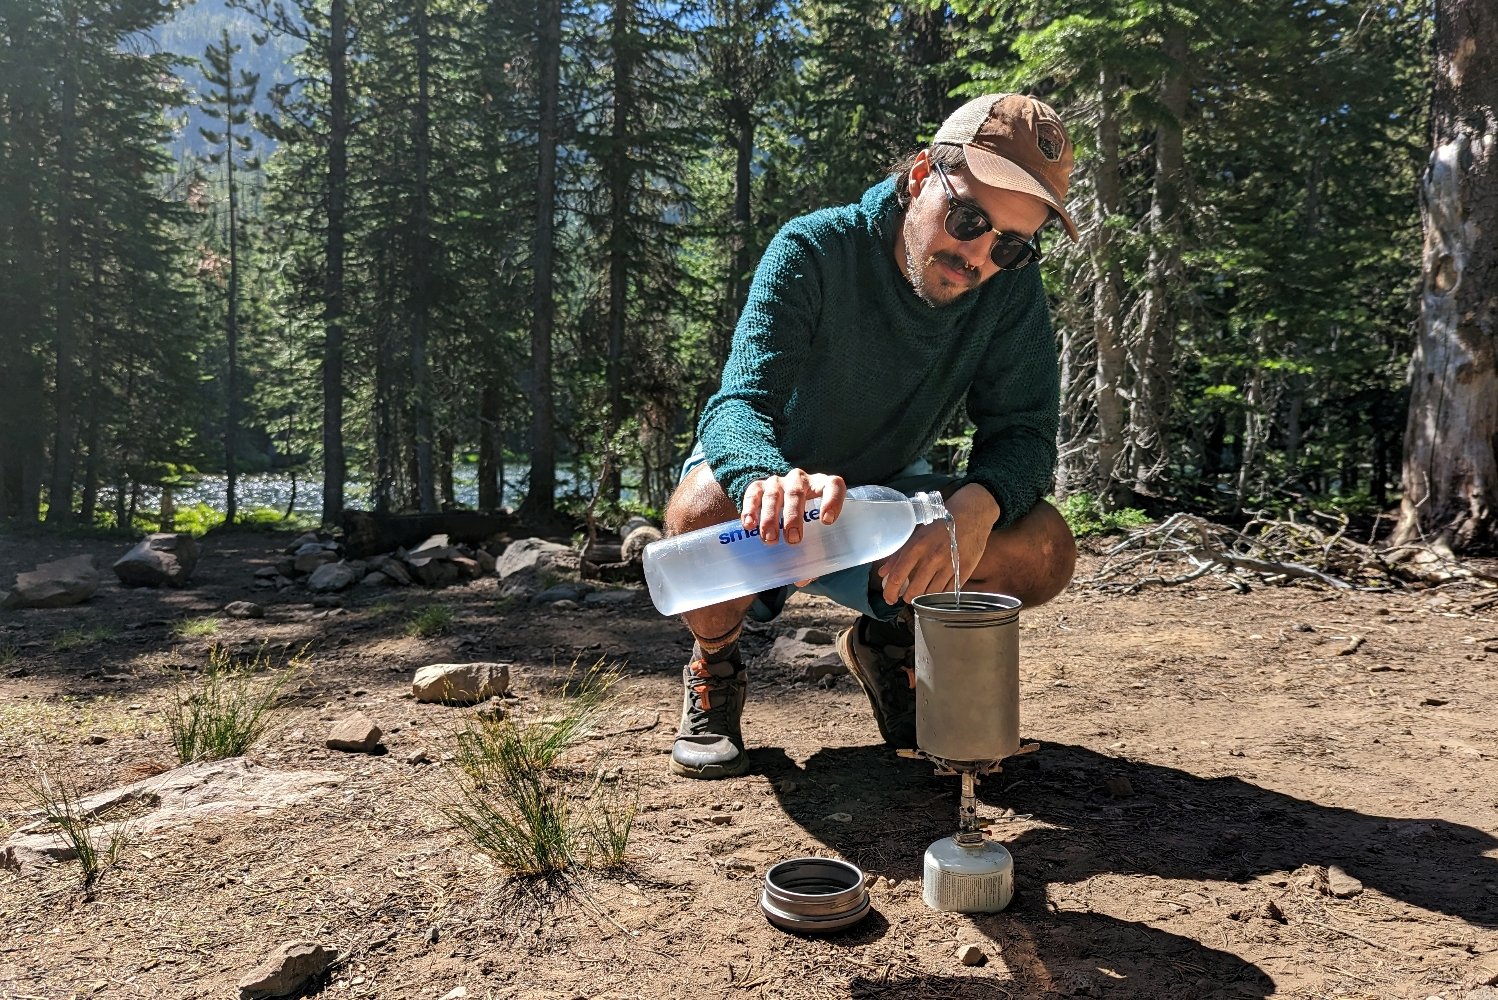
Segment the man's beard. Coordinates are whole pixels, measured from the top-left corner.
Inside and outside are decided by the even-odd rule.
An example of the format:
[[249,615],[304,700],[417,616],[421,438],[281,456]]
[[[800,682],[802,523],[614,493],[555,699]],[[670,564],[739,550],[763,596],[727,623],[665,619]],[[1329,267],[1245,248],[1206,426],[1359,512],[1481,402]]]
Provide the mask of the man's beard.
[[[907,248],[906,259],[906,270],[908,279],[915,294],[929,306],[935,308],[947,305],[978,286],[978,272],[954,254],[939,252],[929,254],[921,264],[917,265],[913,256]],[[939,297],[937,291],[927,279],[929,269],[936,263],[944,263],[969,276],[970,280],[966,287],[946,297]]]

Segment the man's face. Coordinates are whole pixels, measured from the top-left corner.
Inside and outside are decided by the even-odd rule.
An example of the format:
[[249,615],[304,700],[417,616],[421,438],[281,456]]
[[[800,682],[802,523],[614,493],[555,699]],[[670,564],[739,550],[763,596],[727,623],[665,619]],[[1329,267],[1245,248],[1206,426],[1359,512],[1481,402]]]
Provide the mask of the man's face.
[[894,250],[916,295],[933,307],[946,305],[980,286],[998,272],[989,254],[1000,230],[1029,240],[1049,217],[1049,207],[1031,195],[988,187],[975,181],[966,169],[945,171],[956,198],[981,211],[996,229],[970,241],[960,241],[947,234],[944,223],[949,207],[948,195],[924,152],[911,168],[908,185],[911,200]]

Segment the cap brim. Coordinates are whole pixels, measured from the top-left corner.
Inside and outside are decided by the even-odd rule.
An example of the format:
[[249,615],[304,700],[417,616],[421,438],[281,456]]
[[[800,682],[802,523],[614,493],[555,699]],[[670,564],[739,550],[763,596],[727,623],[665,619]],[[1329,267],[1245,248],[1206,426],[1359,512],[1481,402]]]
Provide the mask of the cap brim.
[[1030,173],[1013,161],[997,154],[986,148],[972,144],[964,144],[968,168],[975,179],[987,186],[1031,195],[1046,204],[1057,212],[1069,237],[1076,242],[1079,238],[1079,231],[1058,196]]

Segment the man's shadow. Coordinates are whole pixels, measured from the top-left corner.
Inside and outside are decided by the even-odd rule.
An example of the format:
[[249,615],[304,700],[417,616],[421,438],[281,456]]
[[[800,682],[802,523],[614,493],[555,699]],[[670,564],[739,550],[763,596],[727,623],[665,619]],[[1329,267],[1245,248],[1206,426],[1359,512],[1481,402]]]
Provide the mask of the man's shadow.
[[[1498,859],[1484,856],[1498,841],[1485,831],[1439,819],[1404,819],[1365,814],[1292,797],[1234,777],[1204,779],[1175,768],[1117,759],[1080,746],[1047,743],[1037,753],[1009,760],[1002,775],[990,776],[979,786],[980,799],[991,809],[1007,807],[1053,826],[999,839],[1016,857],[1016,899],[1006,912],[974,920],[1003,950],[1006,962],[1025,986],[1050,995],[1179,996],[1267,997],[1275,984],[1261,969],[1227,952],[1151,926],[1090,912],[1054,909],[1046,902],[1046,885],[1081,883],[1104,872],[1240,882],[1309,865],[1337,865],[1369,887],[1424,909],[1451,915],[1485,928],[1498,925],[1498,903],[1484,887],[1498,881]],[[819,749],[800,768],[777,747],[754,750],[755,768],[770,778],[788,815],[829,848],[881,877],[920,882],[925,846],[956,831],[960,778],[934,775],[929,763],[897,758],[888,748],[863,746]],[[965,996],[973,987],[966,978],[920,977],[907,982],[854,982],[853,995]],[[1109,778],[1127,778],[1133,794],[1114,800],[1105,789]]]

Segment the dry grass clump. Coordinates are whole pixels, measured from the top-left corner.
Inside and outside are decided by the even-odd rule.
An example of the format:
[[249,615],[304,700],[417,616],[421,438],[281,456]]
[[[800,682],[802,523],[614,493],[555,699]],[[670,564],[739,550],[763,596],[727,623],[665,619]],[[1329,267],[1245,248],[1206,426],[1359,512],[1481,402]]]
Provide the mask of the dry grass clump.
[[22,782],[23,797],[27,806],[40,815],[43,824],[53,827],[70,850],[81,871],[85,892],[91,892],[105,872],[116,866],[131,840],[133,832],[129,819],[104,820],[84,805],[84,796],[62,768],[34,761],[30,776]]
[[591,774],[566,765],[567,752],[592,735],[608,709],[619,672],[600,661],[562,691],[558,710],[544,719],[532,721],[476,716],[455,736],[456,793],[444,810],[476,846],[517,876],[553,876],[583,868],[613,870],[626,864],[629,838],[638,808],[638,792],[605,781],[602,764]]
[[269,727],[277,698],[303,661],[299,652],[282,663],[267,655],[263,646],[249,657],[236,656],[217,644],[209,651],[207,667],[191,680],[179,673],[176,694],[166,718],[176,756],[183,763],[239,757],[263,737]]

